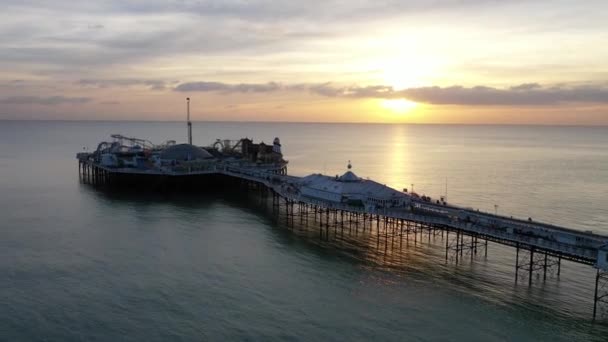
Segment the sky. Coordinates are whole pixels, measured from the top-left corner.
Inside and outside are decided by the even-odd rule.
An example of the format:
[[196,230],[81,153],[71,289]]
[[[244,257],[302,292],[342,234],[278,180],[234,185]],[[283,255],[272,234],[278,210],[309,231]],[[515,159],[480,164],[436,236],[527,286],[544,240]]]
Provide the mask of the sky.
[[192,119],[198,121],[384,122],[422,123],[601,125],[608,124],[608,1],[362,0],[308,0],[304,1],[234,0],[142,0],[68,1],[0,0],[0,120],[185,120],[185,97],[191,97]]

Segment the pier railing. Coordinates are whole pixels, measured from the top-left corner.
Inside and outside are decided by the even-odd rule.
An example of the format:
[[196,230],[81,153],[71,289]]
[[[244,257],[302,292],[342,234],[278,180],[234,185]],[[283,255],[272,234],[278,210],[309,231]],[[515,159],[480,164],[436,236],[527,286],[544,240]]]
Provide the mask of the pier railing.
[[[279,176],[256,170],[225,169],[220,172],[230,176],[243,178],[252,181],[262,183],[273,190],[286,200],[314,205],[325,209],[340,210],[356,213],[374,215],[444,227],[445,229],[458,230],[472,234],[481,235],[496,242],[513,246],[519,244],[544,250],[556,254],[564,254],[565,258],[588,264],[594,264],[597,259],[597,248],[576,246],[571,244],[523,234],[510,233],[507,231],[508,223],[503,217],[496,217],[496,222],[501,222],[502,227],[498,228],[492,225],[473,222],[466,222],[458,218],[448,218],[436,216],[416,214],[405,208],[374,208],[349,205],[345,203],[339,203],[303,196],[293,190],[289,184],[295,182],[297,178],[288,179],[284,176]],[[560,229],[556,226],[543,224],[537,228],[534,223],[518,220],[523,223],[530,229]],[[272,183],[273,179],[282,181]],[[492,216],[484,212],[483,216]],[[564,228],[565,230],[572,231],[571,229]]]

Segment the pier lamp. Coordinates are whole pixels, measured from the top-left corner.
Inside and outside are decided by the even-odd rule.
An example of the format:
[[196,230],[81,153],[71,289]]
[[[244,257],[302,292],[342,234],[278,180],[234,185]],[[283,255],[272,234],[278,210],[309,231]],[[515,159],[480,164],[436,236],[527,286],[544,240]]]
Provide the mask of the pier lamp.
[[414,185],[412,182],[411,187],[411,191],[413,194],[414,190]]
[[494,204],[495,211],[495,215],[497,215],[497,213],[498,205],[496,204]]

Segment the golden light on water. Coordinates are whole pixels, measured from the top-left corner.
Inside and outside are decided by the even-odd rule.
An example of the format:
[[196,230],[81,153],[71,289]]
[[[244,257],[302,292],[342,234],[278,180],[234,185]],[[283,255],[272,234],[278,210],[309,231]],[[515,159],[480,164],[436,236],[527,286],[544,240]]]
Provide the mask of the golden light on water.
[[414,109],[418,104],[415,102],[404,99],[386,99],[381,101],[381,106],[386,109],[394,113],[399,114],[404,114],[409,112]]

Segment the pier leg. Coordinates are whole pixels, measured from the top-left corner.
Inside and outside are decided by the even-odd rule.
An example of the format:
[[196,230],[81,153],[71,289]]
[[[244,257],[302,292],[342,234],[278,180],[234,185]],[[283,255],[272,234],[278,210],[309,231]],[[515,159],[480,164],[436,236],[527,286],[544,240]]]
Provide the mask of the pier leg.
[[559,256],[558,259],[558,264],[557,262],[558,268],[557,273],[558,277],[560,276],[561,272],[561,256]]
[[286,224],[289,229],[289,202],[286,198],[285,201],[285,214]]
[[337,210],[332,210],[334,220],[333,221],[334,233],[334,237],[338,236],[337,235],[338,219],[338,214]]
[[456,239],[456,264],[458,264],[459,256],[460,252],[459,248],[460,248],[461,231],[459,230],[461,229],[457,230]]
[[[608,272],[598,269],[596,275],[596,279],[594,295],[594,303],[593,318],[594,320],[604,312],[604,310],[598,310],[601,303],[605,305],[608,304],[608,302],[606,299],[608,296]],[[600,312],[598,315],[598,311]]]
[[326,211],[326,239],[329,240],[329,213],[330,209],[328,208]]
[[294,225],[294,220],[295,216],[294,209],[295,201],[291,201],[291,224],[293,229]]
[[474,254],[477,255],[477,253],[478,239],[477,235],[475,235],[474,240]]
[[379,247],[380,241],[380,220],[381,220],[379,215],[378,214],[376,218],[377,220],[377,244]]
[[305,222],[306,226],[308,227],[309,218],[310,214],[310,210],[312,209],[312,206],[305,204],[306,213]]
[[385,217],[384,220],[385,239],[386,246],[388,246],[388,217]]
[[529,274],[529,286],[533,285],[532,284],[532,279],[534,260],[534,248],[532,247],[530,251],[530,257]]
[[545,252],[545,262],[543,264],[543,280],[547,280],[547,252]]
[[[319,215],[319,228],[320,238],[323,239],[323,227],[322,212],[320,212]],[[315,220],[316,218],[317,210],[319,209],[315,208]]]
[[515,277],[515,281],[517,284],[519,269],[519,243],[517,243],[516,246],[516,262],[515,269],[516,267]]
[[403,236],[403,232],[404,224],[403,219],[400,219],[399,225],[400,233],[399,231],[400,237],[400,249],[402,248]]
[[464,234],[465,233],[461,232],[461,236],[460,251],[460,255],[462,259],[464,247]]
[[596,275],[595,287],[594,296],[594,300],[593,317],[594,321],[596,318],[597,309],[598,297],[598,287],[600,276],[600,271],[598,268]]
[[323,227],[323,211],[321,208],[317,210],[319,210],[319,224],[322,229]]
[[448,259],[449,245],[449,231],[450,230],[446,231],[446,237],[445,242],[446,240],[446,247],[445,245],[446,251],[446,253],[445,258],[447,263]]
[[471,260],[473,260],[474,254],[476,254],[476,236],[473,236],[472,238],[471,236],[470,253]]
[[488,245],[488,240],[486,237],[485,242],[485,254],[484,256],[487,260]]

